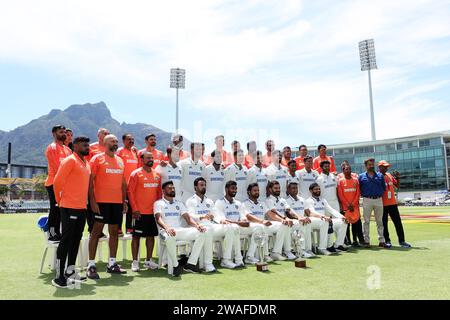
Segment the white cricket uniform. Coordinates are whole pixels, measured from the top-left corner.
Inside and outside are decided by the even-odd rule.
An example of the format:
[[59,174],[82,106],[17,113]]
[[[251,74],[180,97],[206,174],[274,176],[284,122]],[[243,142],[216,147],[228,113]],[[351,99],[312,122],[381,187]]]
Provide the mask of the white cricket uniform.
[[235,181],[237,184],[237,193],[235,199],[241,202],[245,201],[247,197],[248,175],[248,169],[242,165],[240,169],[235,162],[227,167],[224,171],[225,179],[225,184],[229,181]]
[[[308,224],[310,231],[304,234],[305,244],[305,248],[308,252],[312,250],[312,231],[317,230],[319,231],[319,242],[318,249],[326,249],[328,240],[328,223],[319,218],[315,217],[309,217],[312,223]],[[296,199],[291,196],[289,196],[286,200],[292,210],[301,217],[305,216],[304,209],[305,211],[305,200],[301,197],[297,197]]]
[[[344,242],[348,225],[342,219],[344,216],[337,211],[328,204],[327,200],[321,197],[317,199],[313,197],[309,197],[305,202],[305,208],[317,214],[325,215],[332,218],[333,226],[333,230],[336,234],[336,238],[335,247],[337,247],[344,244]],[[331,247],[333,242],[330,234],[328,237],[328,243],[327,247]]]
[[195,194],[194,183],[195,179],[203,176],[203,173],[205,168],[205,164],[200,160],[196,162],[193,161],[192,158],[186,158],[180,161],[176,164],[181,168],[182,172],[181,186],[182,190],[182,198],[183,204],[191,197]]
[[327,174],[321,173],[317,179],[317,181],[316,181],[319,185],[321,189],[321,197],[327,200],[328,204],[334,209],[338,211],[340,211],[339,200],[338,201],[337,190],[338,178],[333,174],[325,175]]
[[179,201],[182,201],[182,188],[181,184],[182,176],[182,171],[181,167],[177,166],[173,167],[171,164],[167,164],[164,168],[160,165],[158,165],[155,169],[155,171],[161,175],[161,185],[168,181],[172,181],[174,185],[176,194],[175,199]]
[[221,165],[217,171],[213,164],[207,165],[203,173],[203,177],[206,181],[206,196],[214,202],[220,199],[224,196],[225,180],[224,170],[223,170]]
[[[271,195],[266,199],[266,203],[268,210],[275,210],[281,217],[286,217],[286,210],[291,209],[285,198],[277,197]],[[293,224],[292,227],[287,227],[290,229],[285,234],[283,245],[284,252],[291,252],[292,248],[292,232],[295,230],[300,230],[304,231],[303,225],[297,220],[293,220]]]
[[271,181],[275,180],[279,182],[280,186],[280,193],[281,197],[286,198],[287,194],[286,193],[287,187],[288,169],[285,167],[281,165],[279,167],[275,166],[273,163],[267,167],[266,170],[266,174],[269,180],[270,181]]
[[312,170],[309,172],[304,168],[296,171],[296,175],[298,176],[300,182],[299,189],[300,196],[304,199],[308,199],[311,195],[309,188],[312,183],[316,182],[317,178],[318,178],[319,174],[316,170]]
[[[277,221],[271,221],[272,225],[270,226],[263,226],[264,232],[269,235],[274,235],[275,238],[274,245],[272,252],[275,253],[281,254],[284,241],[287,232],[289,234],[289,227]],[[264,220],[269,220],[267,213],[269,210],[264,202],[260,201],[254,202],[248,198],[244,203],[244,205],[249,213],[258,218]],[[264,250],[265,256],[269,254],[268,244],[267,241],[264,245]]]
[[[300,180],[298,176],[294,173],[294,176],[292,176],[288,171],[287,180],[287,187],[291,182],[293,183],[297,183],[298,187],[298,195],[300,198]],[[289,197],[288,195],[287,198]]]
[[[233,200],[233,202],[229,202],[225,197],[216,201],[215,206],[215,221],[220,223],[224,219],[237,222],[246,219],[246,210],[242,203],[237,200]],[[236,264],[241,264],[243,261],[241,250],[240,235],[251,235],[255,229],[259,229],[251,225],[245,228],[238,226],[238,232],[234,236],[233,243],[234,259]],[[256,250],[256,244],[252,236],[251,238],[248,252],[253,249],[253,255]]]
[[176,234],[175,236],[170,236],[164,229],[160,228],[160,238],[165,241],[168,255],[168,259],[171,259],[172,265],[177,268],[178,264],[176,245],[176,240],[189,241],[194,241],[188,261],[189,264],[196,265],[204,244],[206,233],[203,233],[192,227],[183,227],[184,221],[183,215],[188,214],[188,211],[183,203],[175,199],[171,202],[163,198],[155,202],[154,207],[154,213],[160,215],[164,223],[175,230]]
[[238,226],[233,224],[220,224],[215,221],[205,220],[200,220],[200,217],[210,213],[214,215],[214,203],[212,200],[205,196],[203,200],[195,194],[195,195],[188,199],[186,204],[188,212],[195,221],[203,225],[209,230],[204,244],[204,254],[205,264],[212,264],[213,256],[213,241],[222,241],[223,245],[223,258],[231,260],[232,247],[235,235],[239,237]]
[[268,179],[266,173],[266,169],[264,168],[260,168],[255,165],[248,170],[248,184],[255,183],[257,183],[259,187],[260,195],[258,200],[262,202],[265,202],[267,195],[266,196],[267,191]]

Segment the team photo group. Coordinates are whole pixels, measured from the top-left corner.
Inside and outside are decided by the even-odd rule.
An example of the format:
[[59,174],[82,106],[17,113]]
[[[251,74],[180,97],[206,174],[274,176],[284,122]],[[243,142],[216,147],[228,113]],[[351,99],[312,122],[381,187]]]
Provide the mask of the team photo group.
[[[144,138],[126,134],[118,138],[103,127],[99,129],[96,143],[84,136],[77,136],[62,124],[52,127],[53,140],[44,152],[48,162],[48,176],[45,184],[50,200],[50,210],[48,218],[48,240],[58,244],[55,277],[51,283],[58,288],[67,288],[75,282],[100,279],[96,264],[98,241],[106,236],[109,247],[109,257],[105,272],[113,274],[124,274],[128,271],[118,264],[116,257],[120,237],[131,235],[132,272],[166,266],[171,275],[177,277],[183,272],[195,273],[216,271],[216,267],[234,269],[265,262],[313,258],[317,255],[332,255],[358,247],[371,248],[369,232],[371,215],[375,219],[378,241],[371,244],[388,249],[392,246],[388,230],[388,217],[394,223],[400,247],[408,247],[398,209],[395,192],[400,182],[400,174],[396,171],[389,173],[390,164],[383,160],[377,162],[372,158],[364,160],[366,172],[355,173],[348,162],[336,165],[324,144],[317,146],[317,157],[310,156],[306,145],[300,145],[298,156],[294,158],[291,147],[278,148],[273,140],[266,141],[264,148],[258,149],[255,141],[246,142],[232,141],[229,151],[225,149],[225,136],[216,136],[212,152],[206,152],[204,143],[190,143],[183,150],[183,135],[175,134],[165,150],[157,150],[157,135],[149,134]],[[75,268],[80,245],[87,224],[89,234],[87,270],[85,276],[80,275]],[[164,255],[154,260],[155,245],[164,247]],[[145,139],[146,148],[139,150],[135,146],[135,139]],[[179,253],[178,242],[190,243],[187,250]],[[139,257],[146,255],[145,263],[141,264]],[[140,248],[141,239],[145,239],[145,248]],[[261,234],[268,239],[260,243]]]

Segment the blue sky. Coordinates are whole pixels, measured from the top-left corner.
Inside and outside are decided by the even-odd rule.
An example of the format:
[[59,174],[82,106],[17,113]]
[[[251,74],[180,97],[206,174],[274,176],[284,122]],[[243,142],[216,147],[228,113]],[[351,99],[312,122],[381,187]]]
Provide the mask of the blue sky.
[[224,132],[229,143],[234,137],[243,142],[253,138],[261,145],[269,137],[274,138],[278,146],[323,143],[330,144],[370,140],[370,126],[367,74],[359,70],[358,41],[374,37],[379,69],[373,72],[373,83],[377,138],[388,138],[450,129],[450,1],[428,0],[364,1],[298,1],[294,0],[262,1],[132,1],[127,3],[112,1],[41,1],[37,7],[35,1],[18,1],[2,2],[0,25],[0,82],[1,104],[0,130],[10,130],[56,108],[63,109],[72,104],[105,101],[117,121],[150,123],[168,131],[174,130],[175,92],[168,87],[169,68],[178,66],[187,69],[186,90],[180,91],[181,125],[183,132],[192,140],[212,141],[212,136]]

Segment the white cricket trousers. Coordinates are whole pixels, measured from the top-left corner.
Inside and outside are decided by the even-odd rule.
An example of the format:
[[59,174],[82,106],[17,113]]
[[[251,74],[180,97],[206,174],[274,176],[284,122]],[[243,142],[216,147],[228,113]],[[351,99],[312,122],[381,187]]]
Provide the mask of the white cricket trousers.
[[222,241],[222,255],[223,259],[231,260],[233,245],[237,238],[239,241],[239,227],[234,224],[215,224],[207,221],[202,223],[208,230],[206,235],[204,244],[203,248],[204,252],[204,257],[205,265],[212,264],[213,258],[213,241]]
[[185,228],[174,228],[177,235],[173,236],[168,235],[166,231],[164,230],[161,231],[160,236],[165,242],[167,253],[168,259],[170,259],[174,267],[178,267],[178,261],[176,247],[176,240],[185,241],[194,241],[188,261],[189,265],[190,264],[196,265],[204,244],[206,236],[206,233],[203,233],[192,227],[187,227]]
[[[319,238],[318,249],[324,250],[327,248],[328,240],[328,227],[329,223],[319,218],[315,217],[310,217],[311,223],[311,230],[314,231],[319,231]],[[305,246],[307,251],[311,251],[312,249],[312,245],[311,236],[309,239],[309,243],[307,238],[305,236]]]
[[[249,236],[250,236],[249,243],[249,247],[247,253],[247,257],[255,257],[255,255],[257,247],[254,237],[257,233],[264,233],[264,227],[262,224],[254,223],[250,223],[249,227],[239,227],[240,235]],[[240,252],[240,239],[239,242],[239,254],[242,260],[242,256]],[[239,256],[237,256],[236,259],[239,260]]]
[[[334,246],[336,247],[343,245],[344,243],[347,230],[348,224],[343,221],[342,219],[336,218],[332,218],[333,226],[333,230],[336,237],[336,241],[334,242]],[[333,246],[333,234],[328,234],[328,247],[329,247]],[[328,227],[328,222],[327,224],[327,229]]]
[[[286,236],[290,234],[290,229],[287,225],[283,225],[281,222],[275,221],[271,221],[272,225],[270,226],[264,226],[264,232],[269,235],[273,235],[274,237],[274,245],[272,251],[274,253],[276,253],[281,254],[282,252],[284,241]],[[268,243],[267,241],[264,245],[264,252],[266,256],[269,255]]]
[[370,241],[369,233],[370,231],[370,219],[372,211],[374,212],[375,220],[377,225],[377,229],[378,237],[379,242],[385,242],[384,235],[384,229],[382,220],[383,216],[383,205],[382,198],[375,199],[367,198],[363,198],[363,220],[364,218],[363,229],[364,239],[368,244]]
[[285,236],[283,247],[284,251],[287,252],[291,252],[292,250],[292,234],[295,230],[299,230],[302,232],[304,240],[302,249],[305,250],[307,242],[311,247],[311,224],[305,224],[305,225],[297,220],[293,220],[294,223]]

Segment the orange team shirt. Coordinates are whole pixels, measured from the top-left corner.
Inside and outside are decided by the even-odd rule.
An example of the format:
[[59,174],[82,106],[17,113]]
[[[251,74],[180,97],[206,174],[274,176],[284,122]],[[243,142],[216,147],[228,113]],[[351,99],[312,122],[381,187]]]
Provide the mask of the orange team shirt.
[[[165,159],[164,153],[160,151],[155,148],[151,152],[153,156],[154,162],[152,169],[155,169],[161,162],[162,161],[166,160]],[[138,167],[140,167],[142,166],[142,162],[141,155],[144,151],[149,151],[145,148],[143,149],[141,149],[138,153]]]
[[331,163],[330,168],[330,173],[336,173],[337,171],[335,165],[335,163],[333,157],[329,156],[324,156],[326,157],[322,158],[319,156],[313,159],[313,169],[319,172],[319,174],[322,173],[322,169],[320,167],[320,163],[323,161],[327,160]]
[[[181,161],[182,160],[190,157],[190,153],[188,151],[182,150],[181,150],[179,154],[179,161]],[[167,152],[164,156],[164,161],[169,162],[169,158],[167,154]]]
[[84,162],[78,155],[73,154],[63,160],[57,173],[54,180],[54,188],[56,201],[60,207],[74,209],[86,209],[87,207],[88,194],[90,174],[90,166],[88,162]]
[[[233,157],[231,153],[229,153],[223,149],[222,150],[222,164],[225,168],[226,167],[233,163]],[[209,154],[207,158],[207,162],[203,161],[206,165],[213,163],[214,159],[212,158],[210,154]]]
[[255,163],[253,158],[250,154],[246,154],[244,160],[244,164],[247,169],[250,169]]
[[263,155],[262,160],[262,166],[265,168],[271,165],[272,163],[272,156],[267,155],[267,153]]
[[[357,173],[353,172],[351,172],[351,176],[354,178],[358,178],[359,176]],[[342,172],[338,174],[337,177],[339,179],[344,178],[344,173]]]
[[287,167],[288,167],[288,162],[292,159],[287,160],[283,157],[281,161],[281,165]]
[[[338,191],[338,197],[342,207],[342,209],[346,211],[345,216],[349,221],[350,223],[354,223],[358,221],[360,217],[359,203],[360,195],[360,188],[358,178],[352,175],[352,179],[347,179],[344,177],[339,178],[337,187]],[[348,205],[353,203],[354,211],[352,212],[348,211]]]
[[46,148],[45,155],[47,159],[48,165],[48,175],[45,183],[45,187],[53,185],[53,181],[56,174],[61,163],[64,159],[72,154],[71,150],[67,146],[63,145],[53,142]]
[[395,195],[395,184],[397,184],[397,180],[389,173],[385,173],[384,177],[386,184],[386,189],[382,197],[383,205],[384,206],[396,205],[397,201]]
[[93,157],[90,162],[92,175],[95,175],[94,184],[94,193],[96,202],[103,203],[123,203],[122,185],[124,178],[124,165],[122,159],[115,154],[114,157],[110,157],[104,153],[102,153]]
[[153,214],[154,203],[162,197],[161,184],[161,176],[153,170],[150,172],[145,171],[142,167],[132,172],[129,181],[127,191],[129,201],[133,212],[138,211],[142,214]]
[[134,151],[134,149],[129,150],[123,147],[118,149],[117,154],[123,161],[124,165],[124,173],[125,181],[128,183],[129,178],[132,172],[138,168],[138,162],[139,164],[138,158],[137,151]]
[[304,158],[305,157],[299,156],[294,159],[296,162],[296,170],[302,170],[304,167],[305,169]]

